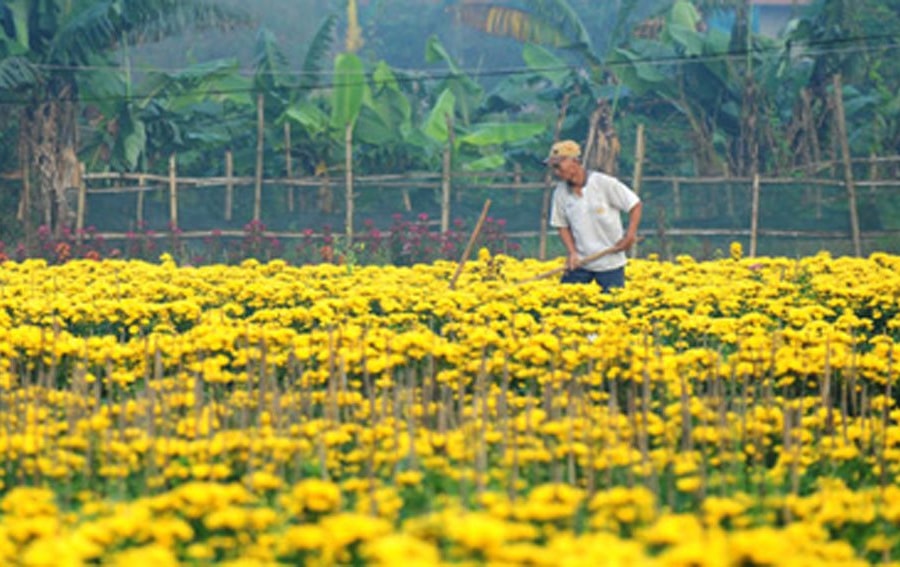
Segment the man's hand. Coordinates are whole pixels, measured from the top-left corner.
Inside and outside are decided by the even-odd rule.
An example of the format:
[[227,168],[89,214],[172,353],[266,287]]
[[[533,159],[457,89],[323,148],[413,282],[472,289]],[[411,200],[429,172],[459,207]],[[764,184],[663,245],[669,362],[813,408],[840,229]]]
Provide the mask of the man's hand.
[[637,240],[635,235],[631,234],[627,234],[614,245],[620,251],[625,251],[632,247]]
[[566,263],[566,270],[573,270],[577,268],[581,259],[577,254],[573,252],[568,255]]

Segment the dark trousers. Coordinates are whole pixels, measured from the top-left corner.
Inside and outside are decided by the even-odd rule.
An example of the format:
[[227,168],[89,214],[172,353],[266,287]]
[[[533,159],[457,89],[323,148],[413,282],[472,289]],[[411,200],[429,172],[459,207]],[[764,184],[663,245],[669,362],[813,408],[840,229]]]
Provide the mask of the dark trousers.
[[566,271],[561,279],[561,283],[567,284],[572,283],[586,283],[595,282],[601,286],[604,290],[608,290],[612,288],[623,288],[625,284],[625,273],[624,266],[614,270],[598,272],[590,271],[583,268],[578,268]]

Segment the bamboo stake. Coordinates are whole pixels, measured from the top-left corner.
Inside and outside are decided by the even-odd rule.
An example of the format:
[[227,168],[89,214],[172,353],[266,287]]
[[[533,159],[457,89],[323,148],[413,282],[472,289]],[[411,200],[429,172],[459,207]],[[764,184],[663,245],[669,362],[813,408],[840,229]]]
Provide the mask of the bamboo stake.
[[138,177],[138,184],[141,190],[137,194],[136,216],[137,226],[139,227],[143,225],[143,213],[145,196],[144,193],[144,188],[146,184],[146,177],[142,175]]
[[676,177],[673,181],[673,191],[674,213],[674,218],[681,218],[682,214],[682,205],[681,200],[680,181]]
[[450,281],[450,285],[449,286],[451,290],[455,288],[456,282],[459,277],[468,258],[471,253],[488,212],[492,200],[487,199],[484,204],[482,212],[471,235],[466,247],[461,257],[457,267]]
[[232,218],[233,206],[233,197],[234,185],[232,180],[233,174],[233,154],[231,150],[227,150],[225,156],[225,171],[226,180],[225,184],[226,188],[224,217],[226,221],[230,221]]
[[[605,256],[621,251],[620,247],[616,246],[612,246],[601,251],[583,258],[577,263],[576,267],[580,267]],[[517,285],[528,283],[564,273],[567,269],[565,265],[542,273],[530,278],[516,282]]]
[[452,153],[453,141],[453,123],[452,118],[448,113],[445,117],[448,130],[448,141],[443,153],[443,165],[441,189],[441,232],[445,233],[449,230],[450,208],[451,182]]
[[844,174],[849,203],[851,231],[855,255],[858,257],[862,256],[859,222],[857,207],[856,194],[853,176],[851,158],[847,133],[842,92],[842,79],[840,74],[836,74],[833,79],[835,106],[839,138],[844,165]]
[[[551,183],[551,175],[549,171],[545,175],[545,186],[543,192],[540,222],[539,251],[539,259],[543,260],[546,259],[548,233],[547,228],[549,215],[551,192],[550,181]],[[569,96],[567,93],[563,98],[555,127],[554,136],[554,142],[559,141],[560,132],[567,113]]]
[[76,242],[81,245],[84,222],[86,203],[86,185],[84,180],[85,168],[84,163],[80,162],[78,164],[79,169],[78,182],[77,207],[76,220]]
[[[289,122],[285,122],[284,127],[285,160],[286,168],[286,175],[289,179],[293,177],[291,147],[291,130]],[[295,207],[294,198],[294,189],[293,185],[288,187],[287,201],[288,211],[293,212]]]
[[[637,128],[634,171],[633,173],[632,188],[636,195],[640,195],[643,178],[643,164],[645,157],[645,149],[644,124],[639,124]],[[638,246],[636,242],[633,248],[633,256],[638,257]]]
[[352,245],[353,235],[353,214],[354,210],[353,185],[353,167],[352,154],[353,132],[353,123],[347,123],[345,130],[345,163],[346,173],[345,184],[346,212],[345,226],[346,228],[346,245],[348,248]]
[[257,138],[256,159],[253,221],[259,221],[261,217],[262,183],[263,169],[264,143],[264,116],[265,100],[263,94],[259,93],[257,96]]
[[751,258],[756,257],[757,249],[758,224],[759,208],[759,198],[760,182],[758,173],[753,175],[752,192],[751,219],[751,230],[749,255]]
[[177,188],[176,154],[171,154],[169,158],[169,187],[170,209],[170,220],[171,228],[174,229],[178,227],[178,211]]

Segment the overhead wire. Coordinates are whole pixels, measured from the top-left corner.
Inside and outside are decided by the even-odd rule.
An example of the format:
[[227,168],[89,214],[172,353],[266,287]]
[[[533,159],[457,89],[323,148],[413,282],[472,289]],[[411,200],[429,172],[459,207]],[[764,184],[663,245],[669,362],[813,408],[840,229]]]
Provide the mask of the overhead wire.
[[[731,50],[720,53],[635,57],[619,61],[608,61],[604,65],[609,68],[642,64],[662,66],[704,63],[719,61],[742,61],[749,55],[789,55],[793,57],[811,57],[827,55],[841,55],[860,52],[893,50],[900,46],[894,36],[886,34],[832,39],[809,42],[789,42],[785,45],[778,45]],[[575,64],[540,67],[523,66],[489,69],[467,69],[436,71],[432,69],[393,69],[395,82],[406,84],[424,81],[441,81],[460,77],[484,78],[566,72],[581,72],[585,67]],[[240,69],[240,73],[250,78],[259,76],[327,79],[308,87],[293,86],[294,89],[325,90],[337,87],[367,84],[373,73],[366,73],[362,82],[355,73],[351,80],[343,81],[341,73],[332,71],[308,72],[285,69],[280,71],[255,71],[251,69]],[[47,71],[66,72],[109,72],[121,69],[122,65],[78,65],[34,64],[35,68]],[[76,100],[87,103],[121,100],[143,100],[151,97],[151,93],[127,95],[123,93],[103,96],[78,96]],[[223,96],[257,92],[258,88],[247,86],[234,88],[206,89],[206,94],[213,96]],[[146,74],[161,73],[175,74],[193,70],[189,68],[138,67],[138,71]],[[24,105],[33,101],[23,96],[0,100],[1,105]],[[876,45],[867,43],[874,40],[887,42]]]

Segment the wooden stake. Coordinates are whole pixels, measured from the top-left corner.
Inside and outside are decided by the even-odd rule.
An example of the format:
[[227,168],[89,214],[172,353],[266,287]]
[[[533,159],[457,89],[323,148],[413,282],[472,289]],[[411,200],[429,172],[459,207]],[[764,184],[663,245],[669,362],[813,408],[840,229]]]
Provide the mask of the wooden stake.
[[446,115],[445,118],[448,130],[448,142],[444,149],[443,158],[443,165],[441,190],[441,232],[445,233],[449,230],[450,208],[451,182],[452,153],[453,145],[453,123],[451,115]]
[[460,260],[456,269],[452,277],[451,278],[449,286],[451,290],[455,288],[456,282],[459,277],[468,258],[471,253],[488,212],[491,203],[491,199],[487,199],[484,204],[483,209]]
[[757,249],[758,222],[759,210],[759,197],[760,183],[759,174],[755,173],[753,177],[752,190],[751,219],[751,227],[750,244],[749,257],[753,258],[756,257]]
[[232,180],[233,174],[233,154],[231,150],[227,150],[225,156],[225,169],[226,183],[225,206],[224,217],[226,221],[230,221],[232,218],[233,204],[233,197],[234,185]]
[[138,228],[143,225],[143,214],[145,195],[144,195],[146,183],[146,177],[143,175],[139,175],[138,182],[139,190],[137,195],[136,218]]
[[[645,149],[644,124],[639,124],[637,128],[636,138],[635,161],[632,182],[632,188],[636,195],[640,195],[643,173],[643,164],[645,157]],[[636,243],[633,248],[633,256],[638,257],[638,248]]]
[[84,222],[86,202],[86,185],[84,180],[85,168],[84,163],[80,162],[78,164],[79,169],[78,182],[77,207],[76,218],[76,240],[79,245],[82,241],[82,234],[84,226]]
[[855,254],[858,258],[862,255],[855,186],[853,176],[851,158],[847,133],[842,93],[842,83],[841,74],[836,74],[833,79],[834,96],[838,133],[844,165],[844,171],[845,183],[848,195],[850,215],[851,233]]
[[345,130],[345,160],[346,176],[345,180],[346,216],[345,220],[346,244],[348,248],[351,246],[353,238],[353,214],[354,210],[353,183],[353,167],[352,154],[353,132],[353,124],[347,123]]
[[[289,122],[285,122],[284,127],[285,160],[287,178],[290,179],[293,177],[291,148],[291,130]],[[293,212],[295,207],[294,198],[294,193],[295,189],[293,185],[288,186],[287,201],[288,211]]]
[[[550,200],[552,192],[550,187],[551,179],[551,175],[549,171],[545,174],[545,181],[546,185],[543,191],[540,222],[539,251],[539,259],[543,260],[546,259],[547,245],[547,227],[549,215],[550,204]],[[555,127],[554,136],[554,142],[559,141],[560,132],[567,113],[569,98],[567,93],[563,98]]]
[[169,158],[169,186],[170,208],[170,223],[172,230],[178,227],[178,211],[177,188],[176,154],[171,154]]
[[263,93],[257,94],[257,137],[256,160],[254,195],[253,221],[259,221],[261,217],[262,182],[263,172],[264,142],[264,115],[265,101]]
[[[581,259],[576,266],[580,267],[605,256],[621,251],[619,247],[613,246]],[[541,273],[531,278],[530,278],[516,282],[516,285],[519,285],[547,278],[556,275],[561,274],[568,269],[564,266]]]

